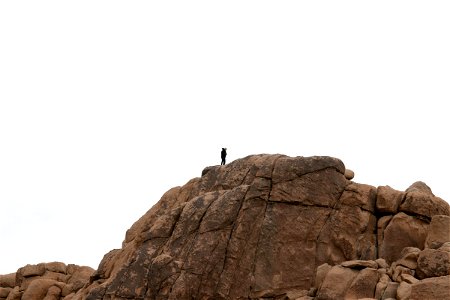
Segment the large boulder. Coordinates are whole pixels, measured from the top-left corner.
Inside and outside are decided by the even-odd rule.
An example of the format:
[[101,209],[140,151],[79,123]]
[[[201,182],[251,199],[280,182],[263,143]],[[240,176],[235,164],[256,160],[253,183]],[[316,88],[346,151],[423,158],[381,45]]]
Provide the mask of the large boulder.
[[389,264],[401,258],[401,252],[406,247],[415,247],[423,250],[428,231],[428,223],[425,221],[406,214],[402,212],[400,212],[393,217],[385,228],[379,251],[379,256],[385,259]]
[[361,270],[351,284],[346,293],[345,299],[351,300],[352,299],[373,298],[375,294],[376,285],[377,285],[380,275],[377,269],[371,268],[366,268]]
[[450,299],[450,275],[446,276],[429,278],[419,281],[411,285],[411,291],[409,300],[422,300],[426,299],[441,300],[446,300]]
[[33,280],[25,291],[22,296],[22,300],[43,300],[47,293],[50,287],[54,286],[58,282],[57,281],[50,279],[35,279],[37,280]]
[[313,286],[317,267],[325,262],[334,265],[347,260],[376,260],[376,231],[377,220],[374,214],[376,198],[376,187],[350,182],[345,176],[345,167],[340,160],[329,157],[289,157],[282,155],[253,155],[223,166],[209,167],[202,172],[202,177],[189,181],[185,186],[172,189],[128,231],[122,248],[107,255],[101,263],[90,287],[78,293],[75,297],[98,299],[105,297],[137,298],[141,297],[177,299],[204,298],[222,298],[226,299],[267,297],[286,294],[294,287],[298,290],[308,290]]
[[417,262],[418,264],[417,275],[421,278],[438,277],[443,276],[450,275],[450,252],[446,251],[439,250],[433,249],[426,249],[420,252]]
[[400,206],[400,211],[404,212],[408,214],[417,215],[430,219],[436,215],[450,215],[450,207],[448,203],[442,199],[438,197],[434,196],[431,190],[425,183],[421,182],[416,182],[407,189],[405,198],[403,202]]
[[383,213],[396,214],[401,203],[406,193],[398,191],[394,189],[389,186],[380,186],[377,190],[376,208],[378,212]]
[[0,287],[11,288],[15,287],[16,275],[16,273],[10,273],[12,274],[0,275]]

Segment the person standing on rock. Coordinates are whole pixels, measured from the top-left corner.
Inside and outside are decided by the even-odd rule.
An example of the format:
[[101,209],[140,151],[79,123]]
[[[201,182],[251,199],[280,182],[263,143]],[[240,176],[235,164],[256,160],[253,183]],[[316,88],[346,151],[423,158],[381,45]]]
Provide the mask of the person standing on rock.
[[227,153],[226,150],[226,148],[222,148],[221,155],[221,165],[225,165],[225,161]]

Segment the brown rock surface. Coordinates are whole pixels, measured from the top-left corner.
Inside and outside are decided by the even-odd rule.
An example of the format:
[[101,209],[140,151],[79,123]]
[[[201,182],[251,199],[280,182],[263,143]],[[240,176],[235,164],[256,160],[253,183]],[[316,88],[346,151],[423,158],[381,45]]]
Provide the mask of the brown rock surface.
[[332,266],[331,266],[326,263],[321,265],[317,268],[315,279],[314,288],[318,290],[321,286],[323,282],[323,281],[327,274],[332,268]]
[[446,300],[450,299],[450,275],[446,276],[430,278],[425,279],[411,285],[411,292],[409,300],[422,300],[426,299],[441,300]]
[[379,279],[379,274],[376,269],[370,268],[366,268],[361,270],[351,284],[345,295],[345,299],[354,299],[369,298],[373,298],[375,294],[375,289]]
[[[122,247],[107,254],[101,262],[90,286],[79,291],[72,299],[146,298],[153,299],[224,299],[280,297],[311,289],[316,283],[317,299],[329,297],[327,293],[338,294],[344,297],[354,278],[339,292],[330,288],[330,276],[341,276],[330,272],[340,263],[353,260],[370,261],[369,265],[357,266],[377,268],[376,258],[385,258],[388,264],[400,258],[404,247],[423,248],[428,232],[428,221],[415,217],[423,215],[423,211],[409,215],[397,212],[407,194],[412,199],[418,198],[418,192],[434,198],[423,185],[415,184],[406,192],[400,192],[388,187],[378,188],[350,181],[344,165],[338,159],[327,157],[289,157],[282,155],[253,155],[225,165],[205,168],[200,178],[193,179],[183,186],[171,189],[139,220],[128,231]],[[409,269],[400,266],[391,270],[401,280],[401,274],[409,274]],[[315,279],[317,267],[325,263],[330,265],[317,273],[317,283]],[[377,216],[375,212],[391,213],[395,216]],[[413,205],[403,203],[403,210],[408,212]],[[355,277],[359,272],[349,269],[343,272],[353,272]],[[364,282],[360,280],[354,286],[354,290]],[[404,263],[412,266],[407,256]],[[373,296],[377,284],[376,280],[373,284]],[[433,210],[434,201],[426,210]],[[416,205],[421,199],[410,202]]]
[[406,282],[401,282],[397,290],[397,295],[396,299],[399,300],[406,300],[410,298],[411,290],[411,284],[410,284]]
[[401,251],[406,247],[415,247],[421,249],[423,249],[429,226],[427,222],[408,215],[402,212],[400,212],[393,217],[385,228],[383,238],[380,249],[380,257],[384,258],[389,264],[401,258]]
[[0,276],[1,295],[7,295],[8,299],[80,300],[119,299],[153,300],[216,299],[265,299],[269,300],[292,299],[382,299],[395,298],[406,299],[411,295],[431,295],[429,285],[446,286],[435,277],[418,281],[424,277],[441,275],[430,261],[443,261],[441,253],[447,253],[446,234],[442,229],[450,214],[447,203],[432,194],[431,189],[422,182],[416,182],[405,192],[396,191],[388,186],[376,187],[351,181],[353,177],[339,159],[328,157],[293,157],[261,154],[249,156],[224,166],[205,167],[200,178],[194,178],[183,186],[172,188],[126,232],[122,248],[113,250],[106,254],[95,272],[90,268],[56,262],[25,266],[13,274]]
[[450,252],[450,242],[447,242],[443,244],[438,248],[438,250]]
[[405,193],[395,190],[389,186],[381,186],[377,190],[377,194],[376,207],[377,211],[384,213],[397,214],[399,206],[402,201],[404,197]]
[[319,300],[337,300],[344,299],[348,289],[358,274],[358,271],[340,266],[334,266],[327,274],[323,282],[321,287],[318,292],[316,299]]
[[346,169],[344,173],[345,178],[349,180],[353,179],[355,175],[353,171],[349,169]]
[[360,184],[352,182],[347,185],[341,197],[341,205],[356,206],[364,210],[374,213],[375,209],[375,204],[377,195],[376,192],[376,188],[372,186],[364,184]]
[[429,230],[428,235],[426,239],[425,247],[430,248],[434,248],[439,247],[443,244],[450,241],[450,216],[444,215],[436,215],[432,217]]
[[450,208],[449,204],[442,199],[433,195],[430,188],[426,184],[422,182],[416,182],[407,189],[405,199],[400,206],[400,211],[410,214],[415,215],[419,215],[430,219],[436,215],[450,215]]
[[[313,283],[317,266],[326,262],[335,264],[348,259],[375,259],[375,216],[358,206],[361,201],[366,201],[367,210],[373,210],[375,196],[373,188],[355,186],[346,192],[346,205],[340,198],[349,182],[344,175],[345,168],[341,161],[327,157],[292,158],[280,155],[257,155],[245,158],[224,166],[205,169],[201,178],[192,180],[185,186],[173,189],[164,195],[160,202],[154,207],[129,230],[123,248],[104,260],[95,276],[106,279],[101,285],[105,295],[127,298],[150,297],[166,297],[170,299],[203,298],[223,297],[233,299],[239,297],[261,297],[271,295],[280,295],[294,289],[309,289]],[[115,262],[113,267],[106,267],[109,262]]]
[[379,281],[376,286],[375,291],[375,298],[377,299],[381,299],[386,289],[389,282],[391,282],[391,281],[388,275],[384,274],[382,276],[381,274]]
[[396,265],[400,265],[406,267],[410,269],[414,269],[414,271],[417,267],[417,260],[421,250],[419,248],[411,247],[406,247],[402,250],[401,255],[401,259],[400,259],[396,261]]
[[23,292],[24,291],[20,291],[20,288],[17,286],[10,291],[6,300],[20,300],[22,296]]
[[352,268],[357,269],[372,268],[377,269],[379,264],[374,261],[360,260],[352,260],[350,261],[346,261],[340,264],[344,267]]
[[39,300],[44,299],[50,287],[54,286],[57,282],[57,281],[50,279],[37,279],[32,281],[28,287],[24,292],[21,299],[24,300]]
[[16,274],[17,273],[10,273],[12,274],[0,275],[0,287],[7,287],[12,288],[15,286]]
[[0,287],[0,298],[7,298],[9,294],[12,290],[12,288],[8,287]]
[[382,300],[395,299],[396,299],[397,292],[398,286],[399,288],[399,283],[395,282],[389,282],[381,298]]
[[15,273],[0,276],[0,283],[5,286],[8,285],[8,287],[0,287],[0,299],[15,300],[60,300],[62,299],[69,300],[66,296],[72,295],[88,283],[95,270],[89,267],[82,267],[75,265],[66,265],[60,262],[53,262],[49,263],[43,263],[35,265],[27,265],[21,268]]
[[417,262],[418,266],[417,274],[419,278],[439,277],[440,276],[450,275],[450,252],[432,249],[426,249],[420,252]]

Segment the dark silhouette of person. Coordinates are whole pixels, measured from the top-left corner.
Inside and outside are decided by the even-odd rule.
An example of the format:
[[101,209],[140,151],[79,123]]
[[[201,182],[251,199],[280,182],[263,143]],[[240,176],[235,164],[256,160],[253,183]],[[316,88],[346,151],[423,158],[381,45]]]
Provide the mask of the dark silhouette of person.
[[221,155],[221,165],[225,165],[225,161],[227,153],[226,150],[226,148],[222,148]]

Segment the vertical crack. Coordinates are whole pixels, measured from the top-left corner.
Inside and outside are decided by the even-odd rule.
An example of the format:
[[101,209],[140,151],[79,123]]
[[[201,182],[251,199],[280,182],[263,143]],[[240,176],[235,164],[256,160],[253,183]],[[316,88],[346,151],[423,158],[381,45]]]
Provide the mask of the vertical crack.
[[327,224],[331,218],[333,214],[339,206],[341,204],[341,200],[342,196],[345,191],[345,187],[344,187],[335,203],[331,209],[323,224],[318,233],[316,239],[316,243],[315,247],[316,247],[314,258],[314,263],[315,269],[312,275],[311,282],[309,283],[313,284],[316,279],[316,271],[318,266],[317,265],[318,246],[321,241],[319,240],[324,229]]
[[269,205],[269,201],[271,196],[273,185],[273,175],[275,167],[277,162],[282,156],[278,156],[273,162],[270,177],[269,192],[266,201],[264,211],[264,215],[259,233],[257,245],[255,249],[254,259],[253,262],[251,275],[252,277],[252,282],[251,284],[249,293],[248,298],[250,298],[250,295],[253,289],[254,280],[255,276],[256,263],[258,255],[258,250],[260,246],[262,233],[263,229],[267,216],[267,209]]
[[[268,201],[267,203],[266,201],[264,212],[264,216],[261,225],[260,231],[259,233],[257,245],[255,249],[254,259],[252,265],[252,281],[254,280],[255,276],[256,263],[258,255],[258,250],[260,245],[263,228],[267,215],[267,208],[269,205]],[[250,287],[250,292],[252,291],[253,287],[253,281],[252,284]],[[247,296],[250,298],[250,295]]]
[[237,213],[234,221],[231,228],[230,232],[228,236],[227,243],[225,249],[224,259],[221,271],[217,282],[215,287],[214,292],[216,295],[218,293],[218,289],[222,276],[223,273],[227,264],[228,255],[228,251],[230,243],[231,240],[234,232],[235,232],[238,222],[237,222],[241,213],[244,201],[245,201],[249,189],[248,187],[240,202],[240,206]]
[[344,188],[341,192],[339,197],[331,209],[324,223],[317,236],[316,241],[316,242],[318,241],[323,230],[326,224],[327,224],[333,213],[334,211],[335,213],[336,208],[340,205],[342,196],[345,191],[345,186]]

